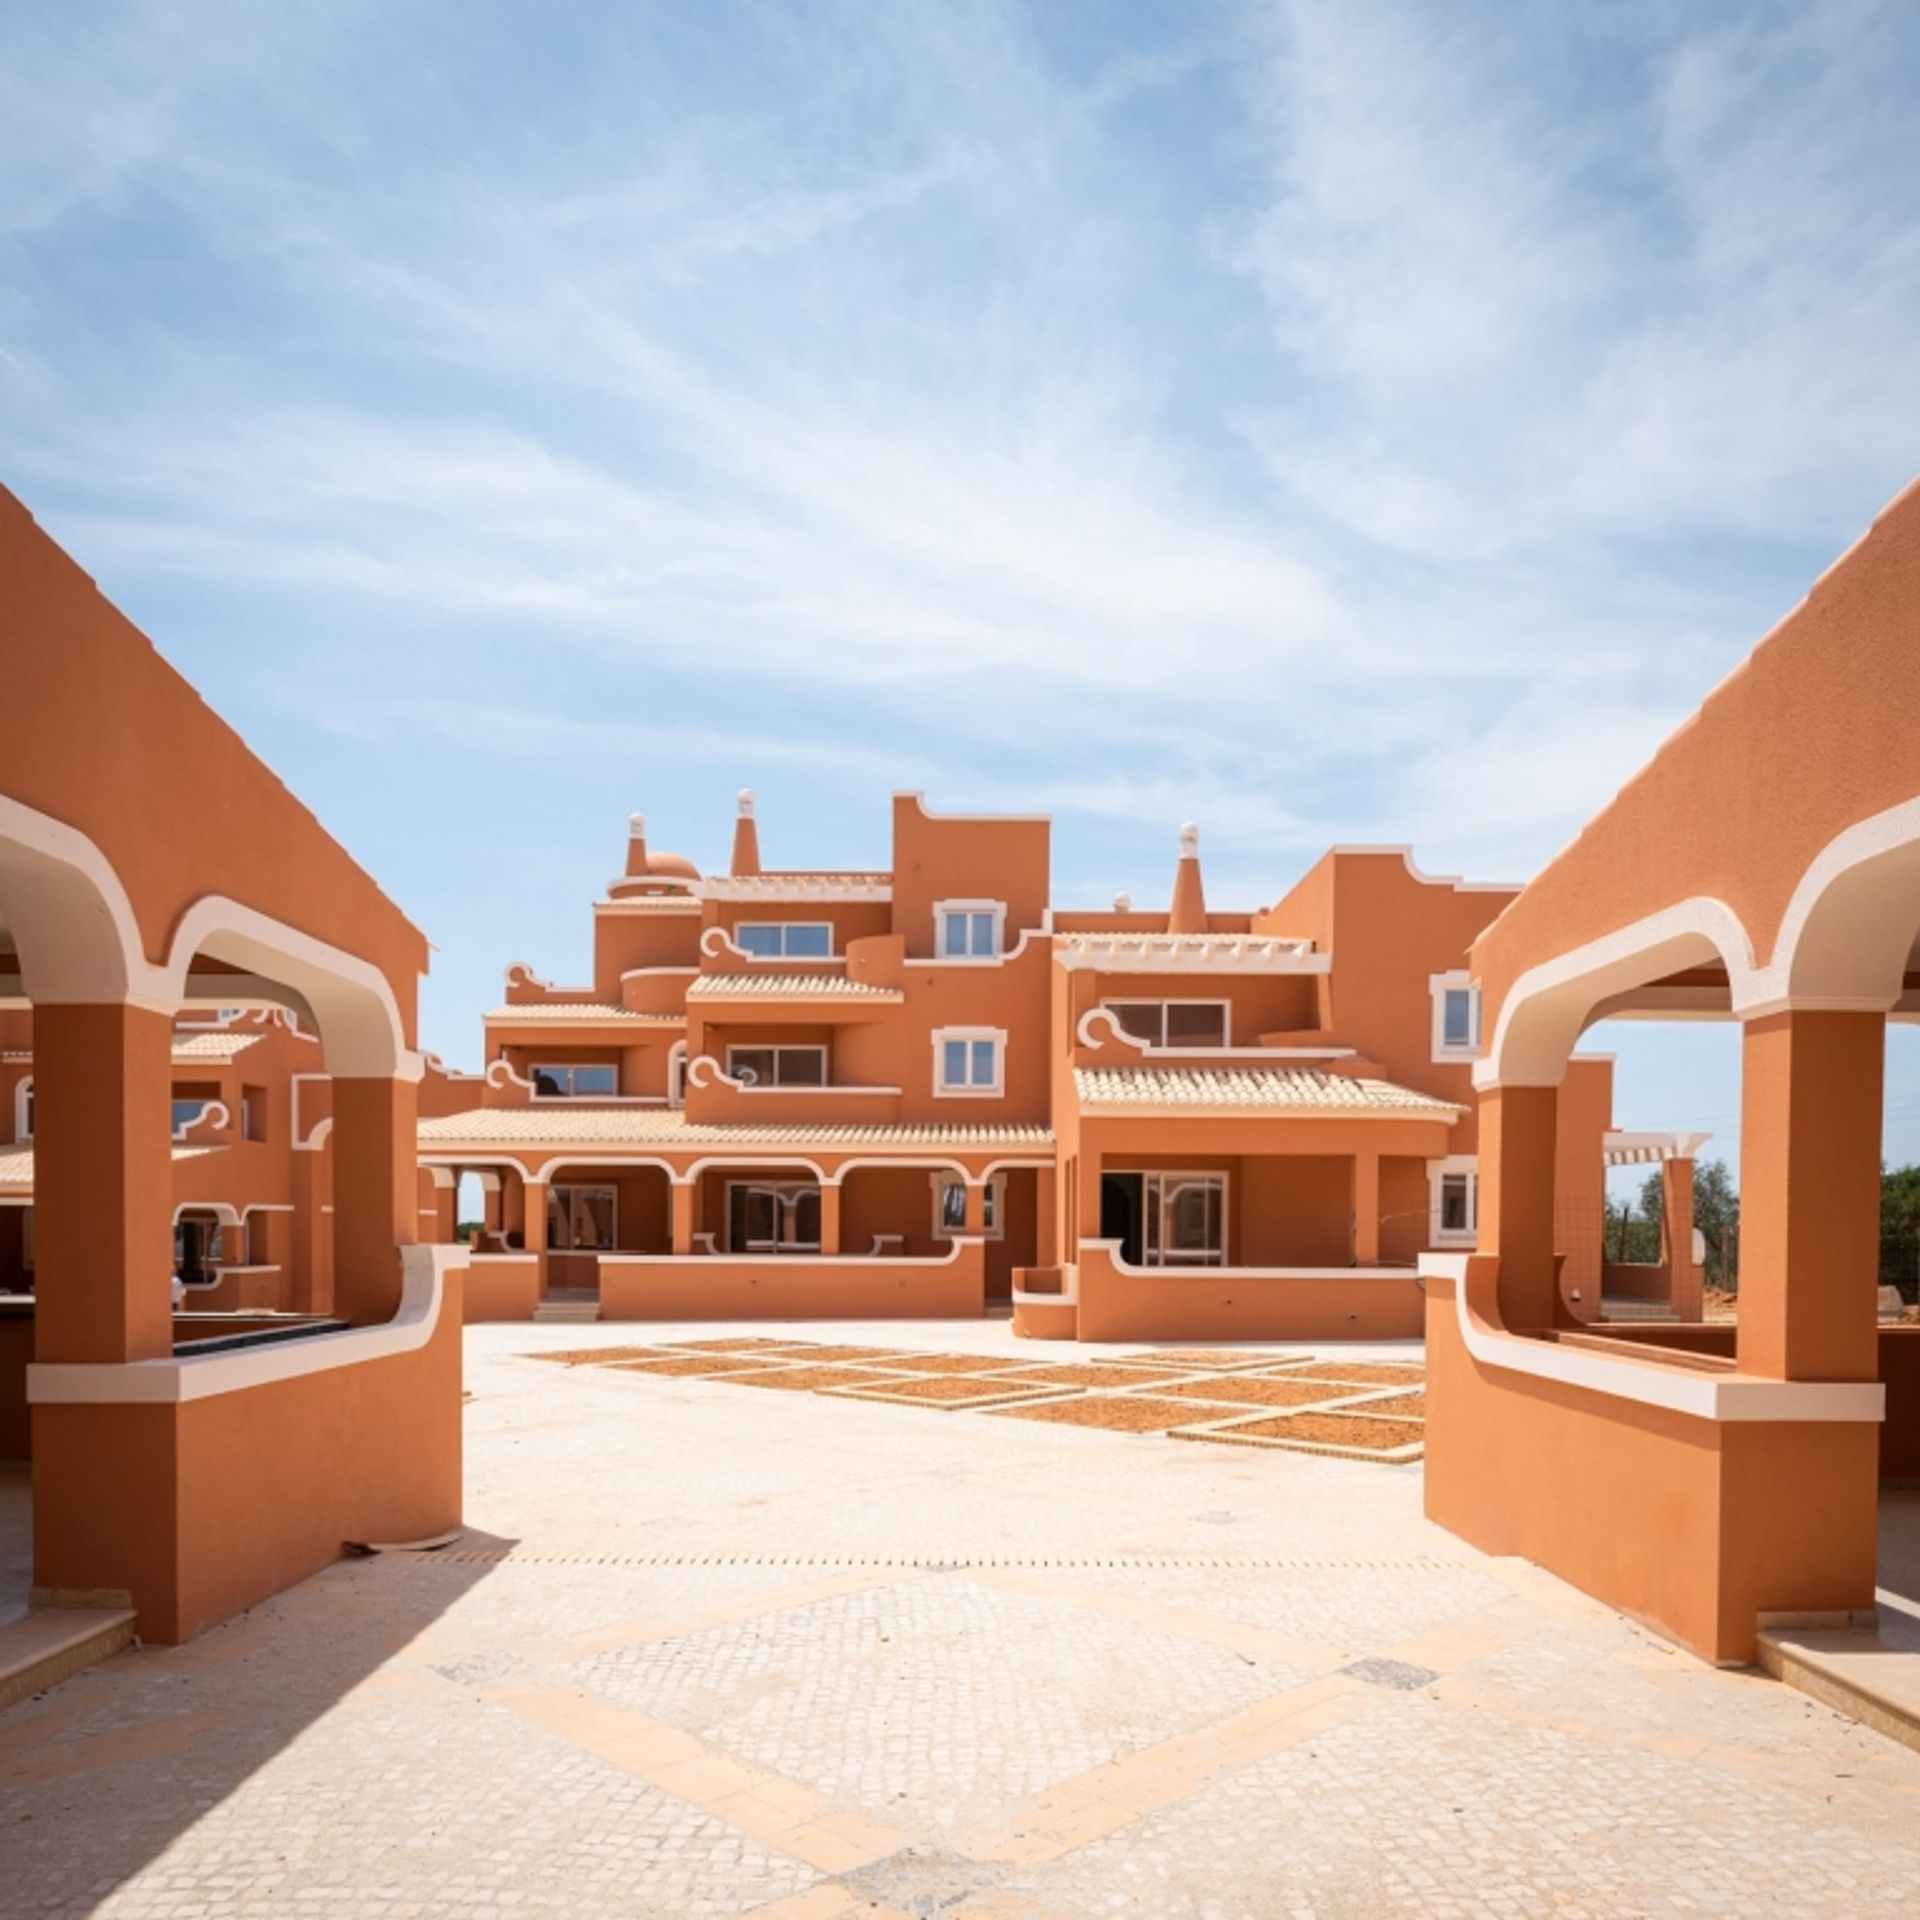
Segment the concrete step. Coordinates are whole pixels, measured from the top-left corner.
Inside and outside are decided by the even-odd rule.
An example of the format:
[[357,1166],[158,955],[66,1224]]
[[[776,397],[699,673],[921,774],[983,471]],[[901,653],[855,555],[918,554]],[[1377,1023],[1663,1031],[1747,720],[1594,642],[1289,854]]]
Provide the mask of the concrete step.
[[1877,1624],[1763,1624],[1759,1637],[1759,1665],[1778,1679],[1841,1713],[1908,1747],[1920,1750],[1920,1620],[1890,1610],[1884,1594]]
[[544,1301],[556,1303],[597,1303],[599,1298],[597,1289],[590,1287],[564,1286],[548,1286],[542,1296]]
[[0,1711],[133,1644],[135,1615],[130,1609],[38,1607],[0,1628]]
[[537,1323],[556,1324],[590,1324],[598,1322],[600,1315],[598,1300],[580,1302],[543,1300],[535,1306],[532,1318]]

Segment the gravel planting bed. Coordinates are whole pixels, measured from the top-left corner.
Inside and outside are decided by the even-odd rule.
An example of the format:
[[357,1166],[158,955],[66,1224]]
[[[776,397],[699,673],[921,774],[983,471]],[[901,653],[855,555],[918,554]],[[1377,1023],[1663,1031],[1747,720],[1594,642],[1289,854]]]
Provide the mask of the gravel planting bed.
[[1174,1348],[1149,1351],[1141,1354],[1123,1356],[1122,1363],[1129,1365],[1144,1364],[1168,1367],[1212,1370],[1224,1367],[1255,1366],[1283,1366],[1300,1364],[1300,1358],[1243,1349],[1186,1349]]
[[1423,1390],[1364,1402],[1364,1411],[1367,1415],[1393,1418],[1424,1419],[1426,1415],[1426,1396]]
[[851,1385],[875,1385],[881,1377],[869,1371],[853,1368],[829,1366],[795,1366],[733,1373],[721,1384],[776,1388],[796,1391],[809,1390],[816,1391]]
[[991,1409],[991,1417],[1031,1419],[1124,1433],[1156,1432],[1191,1422],[1200,1417],[1195,1407],[1188,1401],[1124,1395],[1090,1395],[1058,1399],[1030,1406],[1010,1406]]
[[685,1354],[609,1362],[612,1370],[644,1372],[674,1377],[696,1377],[705,1375],[736,1373],[754,1364],[751,1356],[694,1355]]
[[1159,1380],[1174,1380],[1184,1377],[1180,1369],[1127,1364],[1070,1363],[1029,1368],[1018,1375],[1022,1384],[1051,1385],[1091,1388],[1116,1388]]
[[530,1354],[526,1357],[569,1366],[610,1364],[633,1360],[662,1357],[665,1350],[656,1346],[604,1347]]
[[885,1364],[889,1370],[922,1374],[981,1375],[1012,1372],[1026,1364],[1020,1361],[988,1356],[956,1354],[922,1354],[887,1360]]
[[1022,1392],[1042,1391],[1024,1380],[951,1375],[919,1378],[883,1377],[873,1372],[853,1376],[858,1386],[857,1397],[895,1400],[911,1404],[960,1405],[1009,1399]]
[[893,1364],[908,1356],[900,1349],[877,1349],[854,1345],[810,1345],[787,1356],[808,1363],[835,1364],[858,1361]]
[[1195,1399],[1286,1408],[1339,1401],[1349,1390],[1331,1383],[1260,1376],[1242,1376],[1183,1381],[1164,1387],[1165,1394]]
[[1233,1436],[1312,1443],[1375,1452],[1387,1452],[1424,1443],[1424,1422],[1370,1418],[1360,1414],[1316,1413],[1286,1414],[1239,1424],[1231,1430]]
[[1364,1385],[1404,1385],[1410,1388],[1423,1386],[1425,1379],[1424,1367],[1416,1364],[1326,1361],[1298,1369],[1298,1377],[1347,1382]]

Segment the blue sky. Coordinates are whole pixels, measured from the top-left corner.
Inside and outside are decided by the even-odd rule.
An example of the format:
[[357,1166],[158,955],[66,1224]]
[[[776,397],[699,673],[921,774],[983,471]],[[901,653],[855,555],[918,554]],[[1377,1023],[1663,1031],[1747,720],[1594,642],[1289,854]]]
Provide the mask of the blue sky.
[[[617,865],[627,812],[647,811],[656,843],[720,861],[737,787],[756,788],[771,861],[884,863],[889,789],[923,787],[938,806],[1051,810],[1062,902],[1164,892],[1180,820],[1198,819],[1217,903],[1270,900],[1333,841],[1413,841],[1426,868],[1521,879],[1563,843],[1920,465],[1919,13],[1902,4],[1512,6],[1309,0],[1295,4],[799,5],[116,5],[0,5],[0,473],[431,934],[424,1040],[467,1065],[510,958],[566,981],[585,971],[588,901]],[[1732,1125],[1734,1035],[1647,1028],[1619,1038],[1623,1122]],[[1896,1048],[1889,1147],[1920,1158],[1920,1068]]]

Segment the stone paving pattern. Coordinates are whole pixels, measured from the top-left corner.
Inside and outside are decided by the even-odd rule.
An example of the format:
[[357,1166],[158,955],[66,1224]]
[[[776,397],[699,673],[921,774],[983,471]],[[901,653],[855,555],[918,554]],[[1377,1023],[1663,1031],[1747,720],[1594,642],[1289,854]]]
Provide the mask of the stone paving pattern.
[[[184,1649],[132,1651],[0,1717],[0,1913],[161,1920],[239,1916],[838,1919],[1449,1920],[1466,1916],[1889,1916],[1920,1911],[1920,1759],[1760,1676],[1714,1672],[1526,1565],[1479,1556],[1419,1517],[1419,1469],[967,1417],[811,1394],[736,1394],[704,1379],[529,1364],[579,1328],[485,1327],[469,1332],[469,1552],[348,1561]],[[1017,1353],[1004,1326],[929,1329],[921,1349]],[[835,1344],[907,1340],[899,1325],[835,1329]]]

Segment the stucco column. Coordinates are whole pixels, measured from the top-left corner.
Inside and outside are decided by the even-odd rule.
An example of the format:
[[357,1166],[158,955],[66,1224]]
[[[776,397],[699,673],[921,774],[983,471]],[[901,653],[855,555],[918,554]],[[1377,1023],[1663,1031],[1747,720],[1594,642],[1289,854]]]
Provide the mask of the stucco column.
[[1511,1331],[1544,1329],[1557,1324],[1558,1306],[1554,1237],[1557,1088],[1515,1086],[1490,1088],[1481,1095],[1478,1114],[1479,1252],[1499,1256],[1498,1301],[1503,1322]]
[[837,1181],[823,1181],[819,1186],[820,1250],[822,1255],[838,1255],[841,1251],[841,1184]]
[[523,1223],[522,1227],[524,1248],[529,1254],[544,1255],[548,1244],[548,1197],[546,1180],[525,1176],[522,1182]]
[[334,1225],[334,1312],[358,1325],[388,1321],[398,1309],[401,1287],[399,1248],[417,1243],[417,1098],[414,1083],[398,1078],[337,1078],[333,1081]]
[[986,1198],[989,1183],[984,1179],[977,1180],[968,1175],[965,1186],[964,1233],[968,1235],[984,1236],[986,1232]]
[[1662,1169],[1662,1215],[1667,1243],[1670,1306],[1676,1317],[1683,1321],[1698,1321],[1703,1314],[1703,1277],[1693,1260],[1694,1207],[1693,1200],[1694,1162],[1691,1158],[1666,1160]]
[[171,1352],[172,1180],[170,1124],[172,1019],[167,1014],[121,1005],[36,1005],[33,1010],[35,1102],[34,1189],[37,1278],[34,1358],[43,1362],[120,1362],[165,1357]]
[[676,1257],[692,1254],[696,1227],[697,1179],[673,1180],[670,1186],[670,1250]]
[[1790,1011],[1749,1020],[1743,1032],[1743,1063],[1738,1355],[1741,1371],[1782,1379],[1872,1380],[1877,1373],[1877,1292],[1885,1015],[1877,1012]]
[[1355,1154],[1353,1158],[1353,1221],[1352,1250],[1354,1265],[1369,1268],[1378,1264],[1380,1256],[1380,1179],[1379,1154],[1369,1151]]

